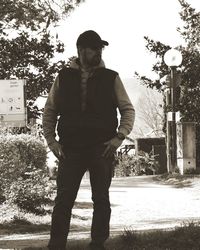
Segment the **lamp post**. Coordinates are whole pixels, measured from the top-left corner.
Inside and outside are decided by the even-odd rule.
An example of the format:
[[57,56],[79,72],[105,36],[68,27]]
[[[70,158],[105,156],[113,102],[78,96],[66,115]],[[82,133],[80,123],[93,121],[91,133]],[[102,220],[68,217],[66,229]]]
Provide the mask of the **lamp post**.
[[167,162],[168,172],[174,172],[175,169],[177,164],[176,143],[176,90],[176,83],[175,79],[176,69],[182,62],[182,55],[178,50],[174,49],[169,49],[164,55],[164,61],[166,65],[170,68],[170,80],[169,84],[170,92],[170,96],[171,112],[167,112]]

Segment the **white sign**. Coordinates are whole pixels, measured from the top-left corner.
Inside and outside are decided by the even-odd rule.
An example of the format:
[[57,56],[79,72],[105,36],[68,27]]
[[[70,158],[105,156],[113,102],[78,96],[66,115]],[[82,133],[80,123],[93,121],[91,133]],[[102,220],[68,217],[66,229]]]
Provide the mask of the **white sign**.
[[26,126],[26,120],[27,122],[26,116],[27,116],[26,112],[25,101],[24,87],[27,81],[23,80],[0,80],[0,125],[2,126],[15,127],[22,127]]

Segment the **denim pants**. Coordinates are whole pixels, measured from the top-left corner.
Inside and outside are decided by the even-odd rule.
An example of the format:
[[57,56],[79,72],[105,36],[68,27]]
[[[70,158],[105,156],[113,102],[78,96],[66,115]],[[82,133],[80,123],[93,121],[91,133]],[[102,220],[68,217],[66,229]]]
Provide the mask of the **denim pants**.
[[109,189],[112,177],[113,157],[108,159],[101,156],[105,148],[104,144],[93,148],[83,149],[68,149],[64,151],[66,158],[59,162],[57,181],[57,194],[53,211],[52,218],[51,231],[49,245],[48,245],[50,249],[65,249],[70,226],[71,213],[79,188],[81,180],[86,170],[89,170],[90,176],[90,181],[92,193],[93,209],[93,216],[91,230],[91,237],[93,242],[102,243],[109,237],[109,224],[111,211],[109,197]]

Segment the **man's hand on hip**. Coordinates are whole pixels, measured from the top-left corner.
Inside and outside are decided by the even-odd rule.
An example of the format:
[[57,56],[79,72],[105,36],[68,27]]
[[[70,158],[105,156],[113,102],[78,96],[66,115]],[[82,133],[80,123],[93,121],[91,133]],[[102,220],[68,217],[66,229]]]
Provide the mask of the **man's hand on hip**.
[[117,136],[108,141],[104,143],[104,145],[108,145],[107,146],[104,151],[102,156],[106,158],[109,158],[113,156],[113,155],[116,151],[118,147],[122,144],[123,140],[119,139]]
[[64,151],[63,153],[62,147],[56,140],[55,142],[49,145],[50,150],[53,152],[53,153],[58,159],[65,158]]

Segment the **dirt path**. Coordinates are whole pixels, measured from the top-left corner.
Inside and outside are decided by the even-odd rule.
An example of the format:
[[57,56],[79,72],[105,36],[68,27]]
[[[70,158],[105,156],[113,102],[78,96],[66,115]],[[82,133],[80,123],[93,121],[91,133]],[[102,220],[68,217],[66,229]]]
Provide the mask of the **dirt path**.
[[[190,182],[187,180],[178,185],[174,180],[164,184],[153,180],[152,176],[138,176],[140,177],[122,178],[114,179],[110,191],[110,195],[112,206],[111,229],[113,233],[122,231],[125,229],[144,230],[164,228],[168,228],[180,225],[184,222],[200,220],[200,179],[196,178]],[[22,249],[26,247],[46,247],[49,237],[48,233],[43,234],[27,235],[22,235],[0,236],[0,249]],[[72,219],[72,224],[76,224],[87,228],[87,232],[71,232],[68,238],[72,240],[80,238],[89,238],[89,233],[92,215],[91,205],[89,208],[78,208],[73,210],[73,214],[78,215]],[[89,203],[91,202],[91,194],[88,181],[84,179],[82,183],[81,188],[78,194],[77,201]],[[83,216],[85,220],[76,219]]]

